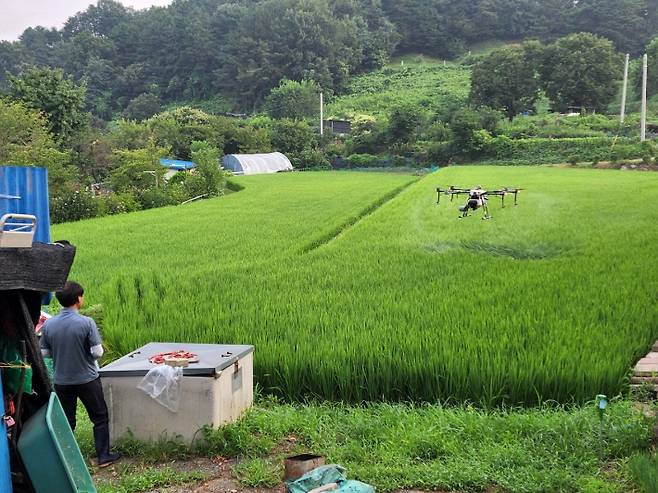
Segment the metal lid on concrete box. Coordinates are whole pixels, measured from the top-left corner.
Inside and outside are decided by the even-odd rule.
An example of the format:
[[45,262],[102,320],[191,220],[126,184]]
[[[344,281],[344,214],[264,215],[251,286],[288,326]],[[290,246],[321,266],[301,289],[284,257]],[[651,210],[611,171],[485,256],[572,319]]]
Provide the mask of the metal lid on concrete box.
[[218,374],[254,350],[254,346],[248,345],[191,344],[187,343],[167,343],[153,342],[143,346],[102,368],[99,372],[101,376],[111,376],[116,377],[127,376],[143,376],[151,369],[157,365],[148,361],[151,357],[161,353],[184,351],[196,354],[199,358],[199,362],[191,362],[183,371],[184,376],[210,376]]

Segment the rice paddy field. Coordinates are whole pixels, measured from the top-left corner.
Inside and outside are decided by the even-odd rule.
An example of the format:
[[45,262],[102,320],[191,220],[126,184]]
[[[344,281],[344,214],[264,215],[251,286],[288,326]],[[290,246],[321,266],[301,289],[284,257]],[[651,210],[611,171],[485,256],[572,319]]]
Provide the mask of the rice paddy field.
[[[68,239],[79,248],[71,277],[85,284],[87,304],[102,304],[102,331],[111,355],[119,356],[149,341],[255,344],[255,376],[261,390],[293,401],[311,398],[357,402],[378,400],[472,402],[487,406],[585,402],[601,392],[612,396],[625,390],[630,369],[658,336],[658,220],[656,175],[652,173],[539,167],[452,167],[420,178],[401,175],[340,172],[286,174],[236,178],[245,190],[205,202],[54,226],[53,237]],[[501,209],[499,199],[490,200],[491,221],[480,221],[480,214],[458,220],[458,202],[436,204],[436,186],[523,187],[519,206]]]

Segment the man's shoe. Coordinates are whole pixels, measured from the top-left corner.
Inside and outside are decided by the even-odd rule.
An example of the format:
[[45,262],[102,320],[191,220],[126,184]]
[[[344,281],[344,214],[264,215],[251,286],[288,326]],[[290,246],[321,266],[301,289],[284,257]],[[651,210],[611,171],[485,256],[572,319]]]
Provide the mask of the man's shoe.
[[109,454],[102,457],[99,457],[98,462],[98,466],[102,468],[106,467],[118,461],[121,457],[121,455],[117,453],[109,453]]

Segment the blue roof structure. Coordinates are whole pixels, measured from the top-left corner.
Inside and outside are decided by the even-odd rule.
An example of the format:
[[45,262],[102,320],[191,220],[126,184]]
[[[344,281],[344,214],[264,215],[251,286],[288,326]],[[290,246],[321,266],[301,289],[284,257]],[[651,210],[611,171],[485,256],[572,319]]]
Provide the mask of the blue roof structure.
[[167,159],[161,158],[160,163],[161,165],[173,170],[182,171],[188,170],[193,168],[196,166],[193,162],[189,161],[175,160],[171,159]]

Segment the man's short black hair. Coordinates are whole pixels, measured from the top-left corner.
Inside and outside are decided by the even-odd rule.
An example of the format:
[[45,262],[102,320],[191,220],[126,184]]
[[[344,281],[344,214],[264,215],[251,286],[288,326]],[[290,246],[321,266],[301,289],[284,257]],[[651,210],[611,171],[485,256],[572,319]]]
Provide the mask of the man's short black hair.
[[56,292],[56,297],[57,299],[63,307],[70,307],[74,305],[78,302],[78,298],[84,295],[84,290],[82,286],[76,282],[72,281],[67,281],[63,289]]

